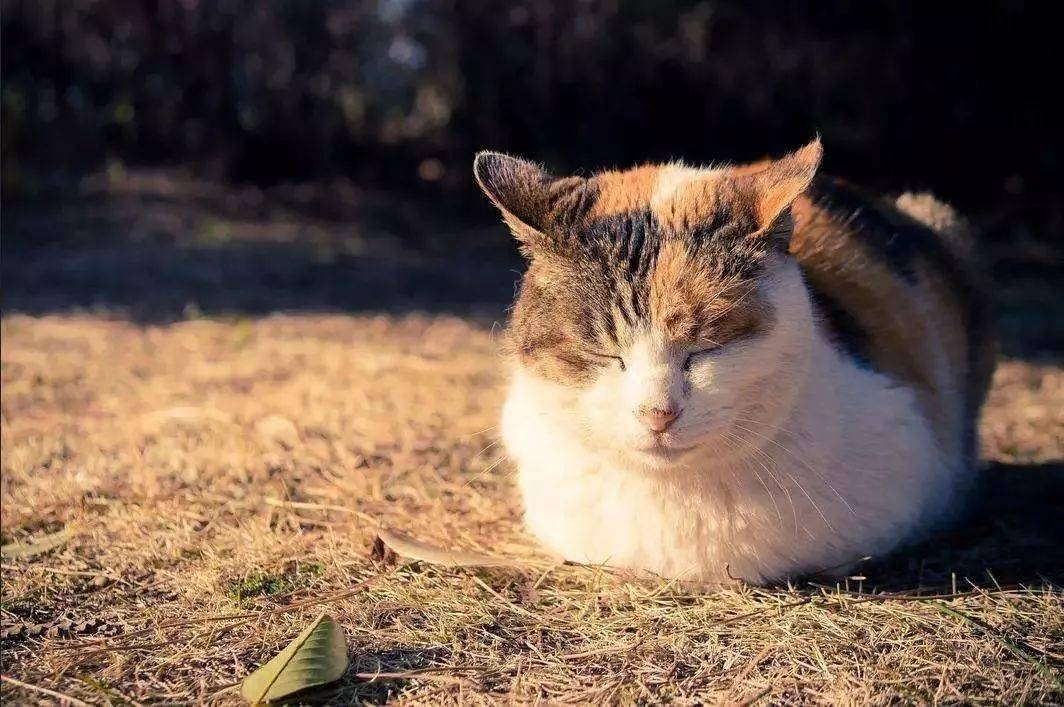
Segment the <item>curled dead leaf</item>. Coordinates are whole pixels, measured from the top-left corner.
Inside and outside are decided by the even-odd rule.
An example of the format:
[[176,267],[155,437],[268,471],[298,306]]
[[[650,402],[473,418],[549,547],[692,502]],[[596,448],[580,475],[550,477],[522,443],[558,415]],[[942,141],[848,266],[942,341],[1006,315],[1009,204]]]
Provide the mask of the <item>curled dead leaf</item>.
[[517,567],[522,564],[512,560],[490,556],[473,552],[446,549],[426,544],[401,533],[381,527],[378,531],[378,538],[397,554],[408,558],[448,567]]

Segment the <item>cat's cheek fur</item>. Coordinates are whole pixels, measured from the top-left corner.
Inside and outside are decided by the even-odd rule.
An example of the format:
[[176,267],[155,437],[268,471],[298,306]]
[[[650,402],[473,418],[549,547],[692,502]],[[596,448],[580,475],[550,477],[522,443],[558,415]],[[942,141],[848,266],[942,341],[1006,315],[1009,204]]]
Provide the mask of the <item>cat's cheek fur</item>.
[[639,436],[631,411],[633,389],[627,376],[614,370],[600,386],[576,390],[546,381],[517,366],[504,410],[502,430],[507,449],[517,464],[528,527],[546,546],[570,560],[652,570],[662,575],[725,582],[729,575],[755,582],[775,581],[826,568],[837,568],[866,555],[882,555],[952,508],[959,466],[939,451],[911,391],[839,354],[816,329],[800,273],[792,261],[773,264],[763,287],[779,322],[741,356],[724,354],[692,368],[692,387],[685,401],[692,419],[729,408],[730,435],[742,434],[742,446],[715,436],[715,427],[676,434],[701,434],[701,446],[668,465],[650,463],[621,450]]

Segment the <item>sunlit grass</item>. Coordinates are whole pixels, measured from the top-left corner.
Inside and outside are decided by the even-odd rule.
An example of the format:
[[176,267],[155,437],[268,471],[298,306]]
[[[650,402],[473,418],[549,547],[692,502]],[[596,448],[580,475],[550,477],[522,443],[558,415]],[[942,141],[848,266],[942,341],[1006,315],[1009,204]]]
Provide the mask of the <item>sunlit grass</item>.
[[[735,701],[861,703],[894,701],[1039,703],[1059,699],[1064,620],[1061,592],[1047,583],[1000,587],[983,575],[936,598],[868,596],[879,576],[838,588],[810,585],[760,590],[739,584],[710,591],[657,579],[628,577],[605,569],[555,564],[522,532],[511,467],[501,456],[495,426],[505,372],[490,331],[451,317],[282,316],[227,322],[197,320],[153,328],[90,317],[5,318],[3,325],[2,528],[5,543],[71,527],[71,541],[51,554],[3,563],[3,673],[33,687],[3,684],[4,699],[54,699],[34,687],[92,702],[238,702],[233,685],[279,650],[324,609],[346,629],[353,668],[331,696],[335,701],[399,699],[429,704],[506,701]],[[1050,365],[1007,363],[1001,368],[983,427],[987,455],[1005,461],[1017,449],[1025,460],[1059,460],[1064,452],[1064,373]],[[377,521],[443,547],[535,560],[522,568],[442,568],[372,555]]]

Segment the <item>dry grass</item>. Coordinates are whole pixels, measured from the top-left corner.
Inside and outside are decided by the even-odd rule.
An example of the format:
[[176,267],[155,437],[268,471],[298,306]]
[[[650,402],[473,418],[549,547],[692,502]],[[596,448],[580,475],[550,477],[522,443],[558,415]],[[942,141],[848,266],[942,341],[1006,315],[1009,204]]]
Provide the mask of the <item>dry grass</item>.
[[[602,569],[539,564],[530,569],[449,569],[418,564],[392,564],[372,558],[373,519],[447,547],[546,560],[521,530],[510,465],[500,457],[494,428],[503,382],[490,327],[453,318],[307,315],[141,327],[97,317],[8,317],[3,320],[2,529],[5,543],[69,526],[74,538],[58,552],[3,564],[3,674],[53,694],[5,681],[3,700],[56,702],[55,692],[90,703],[237,702],[232,685],[269,657],[324,607],[346,627],[354,668],[331,699],[430,703],[520,701],[881,703],[891,701],[1061,703],[1064,601],[1059,582],[1059,525],[1029,529],[1023,519],[1036,510],[1022,493],[1011,508],[1007,489],[1024,489],[1058,510],[1064,449],[1064,372],[1052,365],[1011,362],[1002,366],[984,424],[987,457],[997,461],[997,497],[961,530],[885,564],[871,566],[847,587],[798,586],[764,590],[739,585],[708,593],[664,581],[627,578]],[[909,597],[865,596],[878,587],[906,591]],[[956,596],[914,598],[916,593],[943,592]]]

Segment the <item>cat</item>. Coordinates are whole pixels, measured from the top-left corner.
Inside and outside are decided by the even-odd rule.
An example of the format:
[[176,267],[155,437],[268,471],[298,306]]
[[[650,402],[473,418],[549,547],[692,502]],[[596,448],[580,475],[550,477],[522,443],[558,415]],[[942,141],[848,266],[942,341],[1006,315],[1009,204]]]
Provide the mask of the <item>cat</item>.
[[528,264],[511,315],[507,334],[513,370],[500,425],[505,446],[516,465],[528,529],[549,549],[570,561],[645,570],[667,577],[708,582],[776,583],[814,573],[842,573],[864,556],[880,557],[950,516],[960,506],[976,453],[976,419],[995,360],[984,284],[968,226],[950,207],[927,194],[906,194],[892,200],[866,194],[846,183],[818,175],[823,148],[818,139],[786,157],[747,165],[698,168],[673,163],[557,178],[529,160],[483,151],[474,160],[474,176],[513,233]]

